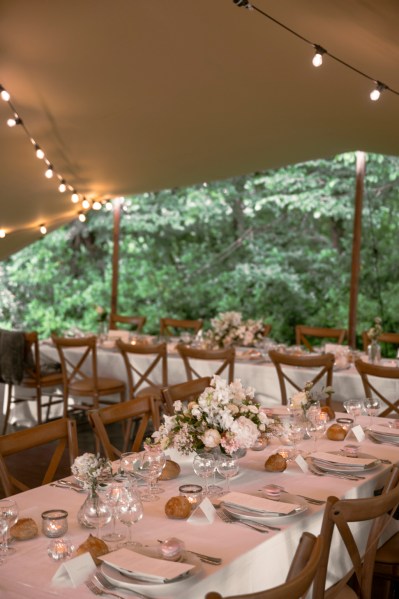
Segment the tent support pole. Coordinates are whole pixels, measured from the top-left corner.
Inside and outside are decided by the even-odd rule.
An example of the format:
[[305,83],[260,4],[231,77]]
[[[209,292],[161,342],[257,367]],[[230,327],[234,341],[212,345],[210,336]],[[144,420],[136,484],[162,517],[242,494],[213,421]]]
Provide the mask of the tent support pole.
[[118,198],[113,201],[113,246],[112,269],[112,282],[111,305],[111,314],[117,314],[118,298],[118,290],[119,268],[119,252],[120,230],[120,225],[121,207],[123,200],[122,198]]
[[356,348],[356,334],[357,308],[359,284],[360,266],[361,235],[362,223],[362,210],[364,186],[366,155],[364,152],[358,151],[356,154],[356,178],[355,201],[355,207],[353,233],[352,256],[351,276],[348,335],[349,333],[348,343],[350,347]]

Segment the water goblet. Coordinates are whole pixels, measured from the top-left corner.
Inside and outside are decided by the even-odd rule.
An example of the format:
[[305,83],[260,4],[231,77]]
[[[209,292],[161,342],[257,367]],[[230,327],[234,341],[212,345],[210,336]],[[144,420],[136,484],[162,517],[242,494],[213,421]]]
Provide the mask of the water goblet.
[[147,482],[147,489],[141,493],[141,497],[142,501],[151,502],[158,500],[159,496],[153,493],[152,486],[153,484],[161,474],[165,463],[165,457],[163,452],[144,451],[137,454],[138,458],[133,461],[133,473]]
[[343,402],[344,407],[347,412],[352,416],[353,420],[353,426],[355,426],[357,417],[361,415],[362,411],[362,401],[357,399],[353,399],[351,400],[347,400]]
[[293,447],[292,455],[292,459],[294,459],[301,454],[301,450],[299,448],[299,443],[303,438],[305,430],[305,423],[299,418],[294,418],[289,422],[288,426],[287,435],[290,442],[292,443]]
[[132,540],[132,525],[140,521],[143,517],[143,508],[140,496],[135,489],[126,487],[124,487],[116,507],[116,515],[119,521],[128,527],[128,540],[123,544],[127,547],[136,547],[140,544]]
[[6,527],[3,523],[3,528],[5,528],[5,532],[3,532],[3,541],[1,550],[2,554],[8,555],[15,552],[15,548],[10,547],[8,543],[8,538],[10,527],[17,522],[19,510],[17,504],[14,500],[10,499],[4,499],[0,501],[0,519],[6,521]]
[[107,542],[116,542],[124,539],[125,535],[121,533],[116,533],[116,527],[117,505],[120,500],[125,487],[125,485],[123,482],[113,481],[108,487],[105,491],[104,495],[106,503],[108,504],[111,509],[112,516],[111,518],[112,528],[111,532],[108,533],[103,536],[103,540]]
[[215,469],[216,465],[215,460],[213,455],[208,453],[201,453],[196,455],[193,461],[193,468],[196,475],[204,479],[205,485],[203,495],[208,496],[209,494],[208,479],[213,473]]
[[313,452],[317,452],[317,443],[323,436],[325,434],[327,421],[322,414],[313,417],[309,422],[307,430],[310,436],[313,440]]
[[371,427],[375,419],[373,418],[378,415],[380,408],[380,402],[379,398],[375,397],[366,397],[364,400],[364,407],[368,416],[369,416],[370,420],[369,423]]
[[237,459],[230,456],[222,456],[217,462],[217,470],[226,480],[226,493],[230,493],[230,482],[231,478],[238,474],[239,468],[239,464]]

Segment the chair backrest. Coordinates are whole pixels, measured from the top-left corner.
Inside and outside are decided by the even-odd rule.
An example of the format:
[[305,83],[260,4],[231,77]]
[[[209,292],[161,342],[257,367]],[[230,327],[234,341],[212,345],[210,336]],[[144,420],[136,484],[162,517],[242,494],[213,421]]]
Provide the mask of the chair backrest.
[[[284,367],[315,368],[320,368],[309,380],[315,385],[324,378],[325,380],[325,386],[332,386],[333,370],[335,359],[334,355],[330,353],[304,356],[298,356],[284,353],[273,350],[269,350],[269,356],[275,366],[279,382],[282,402],[282,405],[287,405],[288,401],[286,382],[296,390],[300,391],[303,387],[293,380],[289,375]],[[327,401],[328,406],[329,396],[328,396]]]
[[[389,344],[393,344],[397,350],[399,344],[399,333],[393,333],[385,332],[380,335],[378,339],[378,343]],[[367,331],[363,331],[362,334],[363,351],[367,352],[368,346],[371,342]]]
[[316,573],[322,555],[323,543],[321,536],[317,537],[308,532],[304,532],[301,537],[285,583],[273,588],[258,592],[224,597],[217,592],[211,592],[206,594],[205,599],[299,599],[304,595],[311,585]]
[[[123,357],[127,373],[129,398],[131,399],[135,397],[142,387],[153,387],[158,389],[168,385],[167,354],[167,347],[166,343],[162,343],[154,345],[142,344],[130,344],[118,339],[116,345]],[[139,366],[138,360],[134,360],[134,356],[147,356],[153,359],[143,367]],[[159,382],[158,364],[161,366],[161,381]],[[158,390],[157,395],[160,395]]]
[[129,330],[133,330],[137,332],[141,332],[146,322],[147,318],[144,316],[126,316],[118,314],[111,313],[110,317],[109,328],[112,330],[120,328],[118,325],[122,325],[123,329],[126,326]]
[[395,396],[393,399],[388,396],[386,391],[382,392],[383,391],[382,387],[378,385],[378,379],[392,380],[399,380],[399,367],[395,367],[379,365],[366,362],[358,358],[355,362],[355,366],[361,377],[366,397],[376,396],[381,400],[382,404],[386,404],[387,408],[378,415],[383,417],[386,416],[392,412],[399,414],[399,398],[396,384],[393,390]]
[[334,339],[338,344],[342,344],[347,336],[347,330],[338,328],[314,327],[303,325],[296,325],[295,329],[296,343],[298,345],[303,345],[310,351],[314,351],[311,343],[307,337],[316,338]]
[[270,334],[272,327],[272,325],[270,324],[264,323],[263,334],[264,337],[266,337]]
[[174,402],[177,401],[189,402],[187,401],[197,400],[201,393],[210,385],[211,377],[201,377],[196,379],[166,387],[167,388],[162,389],[162,394],[164,405],[164,412],[168,415],[174,415]]
[[[52,335],[52,339],[58,351],[63,378],[64,393],[67,398],[69,386],[78,381],[89,379],[91,380],[91,387],[95,393],[98,388],[97,357],[97,353],[96,346],[97,338],[94,336],[79,338],[63,338]],[[77,350],[75,351],[67,351],[69,350]]]
[[183,319],[165,318],[160,318],[160,335],[169,336],[173,336],[173,329],[176,330],[182,329],[191,331],[196,334],[200,330],[202,329],[203,323],[202,319],[192,320]]
[[[55,443],[55,447],[48,465],[40,484],[47,484],[53,480],[61,461],[65,449],[68,448],[69,460],[71,466],[78,453],[78,445],[76,427],[75,421],[66,418],[62,418],[53,421],[38,425],[34,427],[26,429],[5,435],[0,436],[0,480],[7,496],[13,494],[15,490],[24,491],[30,488],[21,481],[15,478],[9,471],[6,458],[15,454],[22,452],[51,443]],[[34,468],[34,464],[30,464],[30,468]]]
[[226,371],[227,377],[226,377],[229,383],[233,382],[234,377],[235,348],[228,348],[213,350],[193,348],[182,344],[177,345],[178,352],[183,360],[186,372],[187,378],[190,382],[194,378],[202,378],[204,375],[199,374],[193,365],[192,360],[201,360],[220,363],[219,367],[216,367],[212,374],[221,375]]
[[[368,498],[341,500],[335,497],[329,497],[326,504],[321,531],[324,544],[321,561],[314,581],[313,592],[313,599],[326,599],[337,596],[338,592],[345,586],[350,577],[354,574],[357,583],[356,594],[361,599],[371,599],[372,580],[376,550],[382,533],[389,524],[392,514],[399,502],[399,467],[393,466],[383,491],[381,495]],[[334,530],[340,535],[339,541],[350,559],[347,573],[330,588],[325,590],[331,543]],[[369,531],[365,551],[358,544],[352,531],[359,529],[349,527],[349,523],[372,521],[371,527]]]
[[[151,419],[155,430],[159,429],[160,421],[160,401],[149,395],[143,395],[134,399],[119,403],[96,410],[89,410],[88,415],[89,421],[95,434],[101,445],[105,456],[111,460],[116,460],[124,451],[140,451],[148,425]],[[112,443],[106,427],[115,423],[123,423],[123,445],[121,450]],[[134,438],[130,446],[130,440],[132,425],[132,421],[139,424]]]

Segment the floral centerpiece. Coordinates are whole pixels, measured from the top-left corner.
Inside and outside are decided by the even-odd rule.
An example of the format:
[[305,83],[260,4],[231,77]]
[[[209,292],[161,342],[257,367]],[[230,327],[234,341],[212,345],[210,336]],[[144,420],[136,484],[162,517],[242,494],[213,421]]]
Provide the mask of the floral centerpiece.
[[226,347],[239,344],[245,346],[251,346],[263,338],[264,325],[261,320],[243,320],[240,312],[231,311],[221,313],[216,317],[211,320],[211,329],[206,334],[207,340],[218,347]]
[[101,335],[106,335],[107,333],[107,322],[108,314],[106,310],[101,306],[96,306],[97,319],[98,325],[98,333],[101,337]]
[[367,335],[371,342],[368,348],[368,355],[370,362],[374,363],[380,361],[381,357],[381,349],[378,341],[383,331],[382,328],[382,321],[380,317],[374,317],[374,325],[367,331]]
[[111,462],[107,459],[91,453],[85,453],[82,455],[77,457],[71,467],[71,470],[74,475],[82,484],[83,488],[93,493],[97,491],[99,485],[104,479],[109,477],[112,473],[112,469]]
[[174,403],[175,414],[171,416],[164,415],[164,422],[152,436],[155,443],[165,450],[170,446],[184,454],[212,450],[218,447],[223,453],[232,454],[240,449],[246,449],[254,446],[261,435],[272,435],[276,422],[268,417],[254,400],[254,388],[244,388],[240,380],[236,380],[230,384],[219,376],[214,376],[210,384],[197,399],[186,404],[179,401]]
[[310,381],[305,384],[303,389],[291,397],[291,407],[295,409],[301,409],[305,418],[306,418],[309,410],[314,406],[319,405],[320,401],[328,396],[331,401],[331,395],[335,392],[331,386],[323,387],[320,393],[316,394],[313,390],[314,383]]

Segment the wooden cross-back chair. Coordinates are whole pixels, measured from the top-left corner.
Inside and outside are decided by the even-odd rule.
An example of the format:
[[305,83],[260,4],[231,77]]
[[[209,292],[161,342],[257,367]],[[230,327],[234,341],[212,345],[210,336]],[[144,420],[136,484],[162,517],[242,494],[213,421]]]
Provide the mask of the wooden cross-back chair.
[[391,382],[399,381],[399,367],[386,366],[368,363],[360,359],[355,361],[355,366],[361,378],[363,385],[366,397],[377,396],[387,408],[380,413],[379,416],[384,417],[391,413],[395,413],[399,415],[399,394],[397,393],[395,398],[393,399],[384,394],[378,384],[378,379],[382,382],[383,379],[393,381]]
[[211,377],[201,377],[193,380],[173,385],[162,389],[162,394],[164,406],[164,412],[170,416],[174,414],[174,401],[180,401],[187,402],[198,399],[202,392],[210,385]]
[[[7,457],[52,443],[54,446],[52,455],[49,447],[49,462],[40,484],[45,485],[53,480],[64,456],[64,452],[68,449],[69,465],[73,463],[78,454],[78,441],[75,421],[67,418],[62,418],[6,435],[0,436],[0,480],[5,492],[6,496],[12,495],[15,491],[24,491],[29,488],[24,482],[18,479],[10,472]],[[35,471],[37,461],[29,461],[29,468]]]
[[333,340],[338,344],[342,344],[347,336],[347,330],[339,328],[317,327],[302,325],[296,325],[295,329],[296,343],[298,345],[304,345],[309,351],[313,352],[314,350],[312,345],[308,337]]
[[272,327],[272,325],[270,324],[264,323],[263,334],[264,337],[266,337],[270,334]]
[[[389,344],[395,346],[396,351],[399,347],[399,333],[393,333],[385,332],[380,335],[378,339],[378,343],[383,344]],[[363,351],[367,352],[368,346],[371,342],[367,331],[363,331],[362,334]]]
[[114,330],[120,328],[118,325],[122,325],[122,327],[140,333],[145,325],[147,318],[144,316],[129,316],[117,314],[111,314],[110,316],[109,329]]
[[[336,497],[329,497],[325,508],[321,530],[324,546],[320,564],[316,574],[313,586],[313,599],[372,599],[372,586],[374,565],[377,548],[382,534],[389,525],[392,514],[399,503],[399,473],[398,466],[394,465],[391,471],[383,491],[381,495],[367,498],[340,500]],[[329,558],[331,543],[334,531],[339,535],[339,541],[348,558],[348,572],[325,591],[327,575],[329,568]],[[359,546],[350,526],[351,523],[357,523],[371,521],[371,527],[369,531],[366,545],[364,550]],[[347,583],[354,576],[356,590],[352,590]]]
[[98,376],[96,340],[95,336],[80,338],[67,338],[57,337],[53,335],[52,339],[58,351],[62,368],[64,397],[64,417],[67,413],[69,395],[75,398],[91,398],[91,405],[84,401],[74,404],[73,410],[86,410],[92,408],[98,408],[100,403],[107,404],[114,403],[108,396],[119,395],[120,401],[125,401],[125,382],[118,379]]
[[[212,374],[225,376],[230,384],[234,379],[235,348],[228,348],[213,350],[193,348],[182,344],[178,344],[177,347],[178,352],[182,359],[185,367],[187,378],[190,381],[196,378],[201,378],[205,375],[199,373],[193,365],[193,360],[199,360],[211,362],[215,362],[215,368]],[[221,363],[218,367],[217,363]]]
[[203,323],[202,319],[192,320],[183,319],[165,318],[160,318],[160,336],[171,336],[176,333],[176,330],[183,330],[191,332],[195,334],[202,329]]
[[[161,397],[161,389],[168,385],[167,354],[167,347],[166,343],[161,343],[154,345],[135,343],[137,344],[131,344],[118,339],[116,342],[116,346],[120,351],[124,361],[126,369],[128,384],[128,396],[131,400],[139,394],[150,394],[156,397]],[[134,359],[147,356],[151,361],[143,360],[143,366],[140,365],[140,359]]]
[[317,537],[308,532],[304,532],[301,537],[287,576],[286,581],[282,584],[276,587],[258,592],[249,593],[231,596],[223,596],[217,592],[210,592],[206,594],[205,599],[299,599],[304,596],[311,585],[316,573],[322,555],[323,541],[321,536]]
[[[160,421],[160,401],[149,395],[144,395],[139,397],[117,404],[88,412],[89,421],[106,457],[111,460],[117,459],[123,452],[130,451],[139,451],[142,446],[150,420],[155,430],[159,429]],[[122,449],[117,448],[111,441],[110,436],[107,431],[107,426],[116,423],[122,423],[123,441]],[[131,438],[132,432],[132,423],[138,424],[135,430],[134,438]]]
[[[39,341],[37,332],[33,331],[23,333],[24,339],[24,367],[23,378],[19,384],[8,383],[7,392],[5,396],[5,411],[2,434],[6,433],[9,421],[12,404],[35,400],[36,404],[36,417],[38,425],[42,423],[42,409],[47,407],[45,420],[47,421],[49,417],[51,407],[57,404],[63,403],[63,395],[62,391],[63,379],[60,365],[53,363],[42,364],[39,347]],[[34,395],[21,393],[21,390],[30,390],[34,392]],[[44,404],[42,400],[44,394],[48,398]]]
[[[318,372],[315,372],[314,376],[309,376],[308,381],[315,385],[321,380],[325,379],[325,386],[332,386],[333,370],[335,359],[334,355],[330,353],[304,356],[297,356],[276,351],[271,349],[268,354],[276,369],[281,393],[282,405],[287,405],[288,401],[286,382],[299,392],[304,387],[293,380],[286,371],[285,367],[314,368],[319,368]],[[328,396],[327,401],[328,402],[330,396]]]

